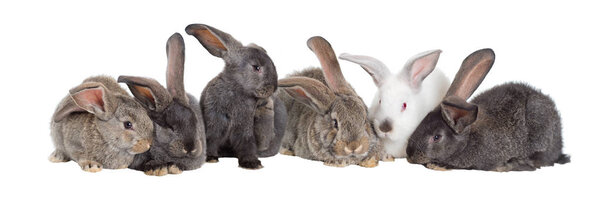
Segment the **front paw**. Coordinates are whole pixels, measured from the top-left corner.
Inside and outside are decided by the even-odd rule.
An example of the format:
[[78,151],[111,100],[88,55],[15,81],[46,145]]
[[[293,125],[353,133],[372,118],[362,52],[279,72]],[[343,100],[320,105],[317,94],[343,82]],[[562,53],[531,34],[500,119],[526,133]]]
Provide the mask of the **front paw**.
[[375,167],[378,165],[378,159],[374,156],[369,158],[368,158],[362,161],[358,164],[359,166],[364,167],[370,168]]
[[388,162],[394,162],[395,160],[394,156],[393,156],[390,154],[383,154],[381,160],[381,161]]
[[206,162],[209,163],[215,163],[219,162],[218,157],[214,156],[207,156],[206,158]]
[[242,168],[254,170],[263,168],[263,167],[260,160],[251,160],[245,161],[239,160],[239,166]]
[[83,160],[78,163],[81,167],[83,171],[91,172],[93,173],[101,171],[103,167],[102,164],[99,163],[95,161],[85,160]]
[[444,167],[437,165],[433,163],[427,163],[425,166],[430,169],[438,171],[447,171],[450,169],[447,169]]
[[178,174],[182,173],[182,171],[177,165],[173,164],[167,164],[165,165],[147,166],[145,171],[143,172],[147,175],[152,176],[163,176],[169,174]]
[[346,161],[326,161],[325,160],[324,165],[334,167],[345,167],[349,165]]
[[295,156],[294,152],[291,150],[285,148],[281,148],[279,153],[285,155],[291,156]]

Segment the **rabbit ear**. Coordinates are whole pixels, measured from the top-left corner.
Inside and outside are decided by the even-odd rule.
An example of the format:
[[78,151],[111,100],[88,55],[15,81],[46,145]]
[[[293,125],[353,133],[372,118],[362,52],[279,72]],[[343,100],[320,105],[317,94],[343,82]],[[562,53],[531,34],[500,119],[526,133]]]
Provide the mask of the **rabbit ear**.
[[391,73],[386,65],[379,60],[375,58],[367,56],[357,55],[353,55],[346,53],[342,53],[339,57],[339,59],[346,60],[357,64],[361,66],[372,78],[374,82],[378,87],[382,85],[383,80],[392,75]]
[[323,38],[319,36],[315,36],[310,38],[307,42],[308,47],[315,53],[320,62],[324,75],[325,80],[327,83],[328,87],[332,89],[335,93],[346,94],[355,94],[352,90],[348,85],[344,77],[341,72],[341,69],[334,52],[331,46],[328,41]]
[[72,113],[81,112],[86,112],[86,111],[75,104],[76,103],[72,101],[68,101],[58,109],[54,116],[54,122],[59,122],[63,119],[68,115]]
[[96,82],[86,82],[77,87],[74,88],[69,91],[71,97],[76,105],[82,109],[97,116],[100,120],[106,120],[110,119],[113,115],[116,109],[116,101],[110,92],[105,86],[100,83]]
[[419,90],[423,81],[435,68],[438,61],[440,55],[442,51],[440,50],[430,50],[416,55],[407,61],[402,72],[400,73],[400,77],[407,79],[411,88],[415,90]]
[[278,81],[278,86],[288,93],[292,97],[302,103],[310,107],[315,111],[321,114],[325,114],[329,108],[335,97],[335,94],[326,86],[322,83],[314,79],[306,77],[289,77]]
[[185,51],[185,46],[184,41],[182,37],[179,33],[175,33],[168,39],[166,47],[168,61],[167,68],[166,76],[167,84],[167,89],[173,98],[181,99],[186,105],[188,103],[188,99],[185,91],[184,84],[184,73]]
[[441,105],[441,109],[443,118],[448,125],[454,130],[454,132],[459,134],[463,132],[463,130],[474,122],[475,122],[477,118],[478,108],[476,105],[468,103],[463,99],[459,97],[455,96],[451,96],[444,99]]
[[491,49],[482,49],[474,52],[465,58],[450,87],[446,95],[447,97],[453,95],[461,98],[466,100],[473,94],[476,89],[481,83],[487,74],[490,70],[495,60],[495,52]]
[[120,83],[126,83],[131,92],[138,101],[146,108],[150,110],[158,112],[162,112],[172,101],[172,97],[164,87],[154,79],[140,77],[126,76],[119,76],[118,81]]
[[222,58],[226,55],[228,51],[234,48],[242,47],[242,44],[236,40],[229,34],[207,25],[201,24],[189,24],[185,29],[186,33],[193,36],[197,38],[200,43],[214,56]]

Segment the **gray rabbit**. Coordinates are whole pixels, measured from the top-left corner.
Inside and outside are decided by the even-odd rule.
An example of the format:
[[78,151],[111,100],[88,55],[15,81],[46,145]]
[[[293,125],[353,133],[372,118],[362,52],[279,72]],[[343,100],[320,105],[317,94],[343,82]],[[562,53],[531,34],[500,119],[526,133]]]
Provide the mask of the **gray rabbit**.
[[168,174],[178,174],[185,170],[190,170],[200,168],[205,160],[206,141],[202,113],[197,100],[192,95],[185,92],[184,81],[185,48],[183,38],[179,33],[175,33],[167,41],[167,52],[168,62],[166,75],[167,83],[167,89],[153,79],[128,76],[120,76],[118,81],[127,84],[130,90],[136,98],[147,110],[150,117],[154,123],[154,143],[148,152],[136,156],[130,168],[143,171],[148,175],[162,176]]
[[210,81],[203,91],[200,102],[206,126],[207,148],[207,162],[217,162],[219,157],[237,157],[240,168],[257,169],[263,167],[258,157],[268,157],[277,154],[283,135],[287,118],[284,105],[273,94],[277,88],[277,73],[274,64],[264,49],[254,44],[244,46],[230,35],[207,25],[201,24],[192,24],[186,27],[186,32],[196,38],[209,53],[224,60],[225,68],[220,74]]
[[51,134],[56,150],[50,155],[49,160],[53,162],[66,162],[72,159],[79,164],[84,171],[95,172],[101,171],[102,168],[115,169],[127,168],[134,158],[135,154],[143,153],[149,149],[152,142],[152,135],[153,129],[152,122],[141,105],[128,95],[113,78],[105,76],[89,77],[80,85],[70,90],[69,95],[60,102],[53,116],[51,123]]
[[315,53],[321,64],[322,68],[309,68],[297,73],[293,74],[287,78],[279,80],[280,89],[277,94],[288,110],[288,122],[281,149],[281,154],[294,155],[308,159],[322,161],[327,165],[340,167],[355,164],[366,167],[373,167],[378,165],[381,145],[374,133],[373,125],[367,118],[367,108],[363,101],[346,81],[342,73],[334,51],[329,43],[324,38],[316,36],[309,39],[307,43],[309,48]]
[[471,54],[463,62],[450,88],[441,104],[433,111],[428,114],[410,137],[407,151],[409,163],[421,164],[433,169],[470,169],[500,171],[532,171],[543,166],[551,166],[556,163],[562,164],[570,162],[569,156],[562,153],[561,119],[554,103],[551,98],[528,85],[521,83],[508,83],[494,87],[473,98],[470,103],[466,101],[480,84],[493,65],[495,58],[494,52],[490,49],[482,49]]

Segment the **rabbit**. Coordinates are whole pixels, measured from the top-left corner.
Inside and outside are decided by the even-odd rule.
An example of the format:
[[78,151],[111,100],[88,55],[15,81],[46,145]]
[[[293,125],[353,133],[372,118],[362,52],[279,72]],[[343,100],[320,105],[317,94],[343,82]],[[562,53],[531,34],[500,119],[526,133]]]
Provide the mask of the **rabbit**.
[[368,56],[352,55],[345,53],[341,54],[338,58],[359,64],[372,78],[378,89],[369,108],[368,117],[373,123],[375,131],[383,144],[382,161],[392,161],[396,158],[405,158],[408,139],[421,120],[441,102],[450,84],[449,79],[439,70],[435,68],[442,50],[430,50],[416,55],[407,61],[403,69],[394,77],[385,64],[378,60]]
[[205,161],[206,139],[201,109],[197,99],[185,92],[184,83],[184,73],[185,51],[184,41],[180,33],[175,33],[168,40],[166,45],[168,61],[166,76],[167,82],[167,88],[162,87],[156,80],[142,77],[120,76],[117,82],[126,83],[133,95],[146,109],[154,124],[155,133],[154,138],[155,142],[148,152],[136,156],[134,161],[129,167],[133,169],[143,171],[148,175],[162,176],[168,174],[178,174],[185,170],[199,169]]
[[269,157],[278,153],[287,120],[284,106],[280,100],[272,94],[277,90],[277,73],[274,63],[263,48],[255,44],[244,46],[230,35],[210,26],[202,24],[191,24],[186,27],[186,33],[195,37],[209,53],[224,60],[225,64],[224,70],[209,82],[202,92],[200,102],[206,127],[207,153],[207,162],[218,162],[218,157],[237,157],[239,166],[248,169],[259,169],[263,167],[258,157]]
[[422,164],[429,168],[438,170],[455,169],[470,169],[492,171],[532,171],[543,166],[551,166],[555,163],[563,164],[570,162],[570,157],[562,152],[561,119],[552,99],[538,90],[524,83],[509,82],[492,88],[476,96],[470,103],[466,101],[480,84],[491,68],[495,59],[495,53],[490,49],[482,49],[471,54],[464,60],[451,85],[442,103],[426,116],[410,137],[407,149],[408,163]]
[[374,167],[378,165],[381,146],[373,130],[373,125],[367,118],[367,107],[351,86],[345,80],[334,52],[328,41],[318,35],[307,40],[307,45],[316,55],[320,62],[322,68],[308,68],[293,74],[286,78],[279,80],[279,90],[277,94],[284,103],[288,111],[288,121],[280,153],[288,155],[295,155],[306,159],[323,161],[325,165],[341,167],[352,165],[359,165],[365,167]]
[[63,98],[52,117],[51,126],[51,135],[55,148],[54,152],[49,157],[50,162],[66,162],[72,160],[79,164],[83,171],[97,172],[103,169],[118,169],[127,168],[134,159],[134,155],[146,152],[152,143],[152,137],[153,129],[152,122],[141,105],[132,98],[112,77],[104,76],[89,77],[81,84],[69,91],[69,95]]

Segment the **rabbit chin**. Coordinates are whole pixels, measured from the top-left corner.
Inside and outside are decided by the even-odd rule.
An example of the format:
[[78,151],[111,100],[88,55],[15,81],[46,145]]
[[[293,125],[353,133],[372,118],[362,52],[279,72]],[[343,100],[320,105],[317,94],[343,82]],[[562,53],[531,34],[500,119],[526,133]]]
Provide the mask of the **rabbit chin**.
[[141,139],[137,141],[133,147],[127,150],[129,154],[137,154],[145,152],[149,150],[151,145],[152,141],[151,139]]
[[392,156],[395,158],[405,158],[407,157],[406,150],[408,144],[407,139],[399,139],[395,140],[391,138],[395,136],[391,136],[388,134],[385,136],[380,138],[384,149],[387,154]]

